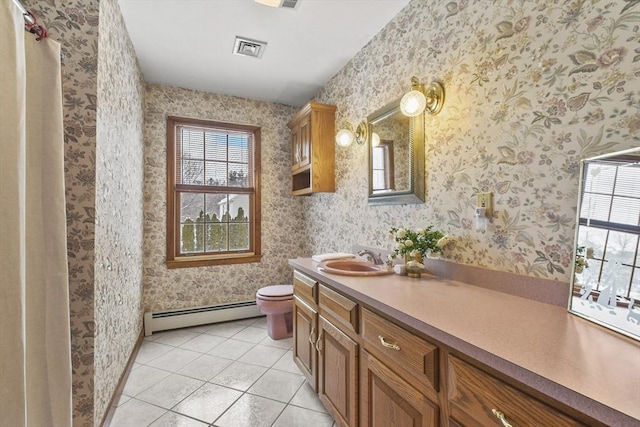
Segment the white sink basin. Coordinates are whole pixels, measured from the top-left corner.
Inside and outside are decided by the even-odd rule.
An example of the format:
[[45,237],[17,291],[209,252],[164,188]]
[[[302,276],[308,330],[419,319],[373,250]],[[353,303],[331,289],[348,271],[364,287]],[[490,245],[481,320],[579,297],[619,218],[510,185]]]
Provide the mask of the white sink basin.
[[377,265],[367,261],[351,260],[334,260],[332,261],[326,261],[319,264],[318,269],[325,272],[330,273],[349,276],[372,276],[392,274],[394,271],[387,269],[387,265]]

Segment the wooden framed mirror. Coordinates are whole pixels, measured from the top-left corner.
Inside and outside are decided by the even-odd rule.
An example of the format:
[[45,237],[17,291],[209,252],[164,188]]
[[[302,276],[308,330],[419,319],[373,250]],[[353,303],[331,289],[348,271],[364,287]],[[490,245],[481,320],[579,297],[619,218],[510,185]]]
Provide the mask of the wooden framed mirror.
[[383,107],[367,117],[368,129],[367,135],[369,166],[369,188],[368,201],[369,205],[413,204],[424,203],[425,199],[425,185],[424,114],[412,118],[404,116],[400,110],[400,99]]

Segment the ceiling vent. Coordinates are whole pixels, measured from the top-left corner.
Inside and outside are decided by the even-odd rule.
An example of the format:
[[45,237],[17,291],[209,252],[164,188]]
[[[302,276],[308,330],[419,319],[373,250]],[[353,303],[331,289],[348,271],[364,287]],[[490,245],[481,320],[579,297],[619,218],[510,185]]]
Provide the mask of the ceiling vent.
[[266,48],[267,42],[259,41],[246,38],[238,36],[236,36],[234,46],[233,53],[237,55],[253,57],[257,58],[261,58]]
[[255,2],[272,7],[281,8],[296,9],[301,0],[254,0]]

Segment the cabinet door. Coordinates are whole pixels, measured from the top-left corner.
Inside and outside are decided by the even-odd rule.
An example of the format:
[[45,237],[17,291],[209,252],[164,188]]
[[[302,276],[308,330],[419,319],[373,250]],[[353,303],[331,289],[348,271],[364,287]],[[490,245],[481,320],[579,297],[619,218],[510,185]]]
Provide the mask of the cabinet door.
[[293,353],[294,361],[301,371],[306,377],[313,389],[317,392],[317,354],[315,344],[318,336],[317,319],[317,312],[306,304],[296,297],[294,300],[293,322],[294,330],[294,335]]
[[321,316],[319,316],[319,323],[320,335],[317,347],[319,360],[318,381],[318,393],[321,400],[339,425],[343,427],[358,427],[358,404],[357,400],[358,390],[358,344]]
[[438,426],[439,410],[437,405],[433,403],[422,393],[405,381],[372,355],[362,350],[360,361],[361,366],[360,387],[360,407],[361,425],[367,427],[409,426],[416,427],[425,427]]
[[311,156],[312,152],[311,139],[311,134],[310,117],[308,116],[301,121],[298,126],[299,132],[299,145],[300,157],[298,165],[299,168],[302,168],[311,164]]

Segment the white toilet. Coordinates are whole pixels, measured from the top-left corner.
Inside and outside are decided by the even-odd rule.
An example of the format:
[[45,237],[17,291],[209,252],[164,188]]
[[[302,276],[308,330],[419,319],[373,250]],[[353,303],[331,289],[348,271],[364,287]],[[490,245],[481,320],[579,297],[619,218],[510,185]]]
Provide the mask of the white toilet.
[[256,294],[256,300],[257,306],[262,313],[266,315],[267,319],[268,334],[272,339],[277,340],[291,337],[293,334],[293,321],[292,317],[293,305],[293,285],[275,285],[260,288]]

